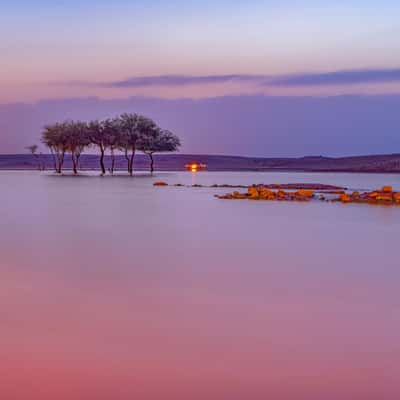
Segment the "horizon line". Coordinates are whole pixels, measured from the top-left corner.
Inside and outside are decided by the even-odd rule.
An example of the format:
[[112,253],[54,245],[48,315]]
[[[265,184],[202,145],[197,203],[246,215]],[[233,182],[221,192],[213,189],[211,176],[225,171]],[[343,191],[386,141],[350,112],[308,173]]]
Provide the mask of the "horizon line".
[[[272,160],[275,159],[279,160],[284,159],[307,159],[311,158],[318,159],[316,158],[331,159],[355,158],[372,157],[400,157],[400,153],[378,153],[360,154],[333,156],[312,154],[299,156],[282,156],[276,157],[243,155],[231,154],[194,153],[182,153],[178,152],[166,153],[160,152],[154,154],[154,156],[171,157],[177,156],[188,157],[216,157],[235,158],[258,159],[268,159]],[[7,157],[18,156],[36,157],[29,153],[0,153],[0,157],[9,156]],[[99,154],[87,153],[83,153],[81,157],[91,156],[92,157],[99,157]],[[115,157],[124,157],[124,154],[116,154]],[[51,156],[51,153],[43,153],[40,155]],[[146,156],[146,154],[138,153],[137,156]],[[110,154],[105,154],[105,157],[110,157]],[[67,157],[70,153],[66,153]]]

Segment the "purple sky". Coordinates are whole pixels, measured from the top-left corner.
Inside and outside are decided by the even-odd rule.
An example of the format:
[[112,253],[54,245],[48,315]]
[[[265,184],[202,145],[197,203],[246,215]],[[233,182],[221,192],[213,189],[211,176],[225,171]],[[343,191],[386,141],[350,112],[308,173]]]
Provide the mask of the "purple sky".
[[0,128],[3,144],[2,153],[22,152],[26,144],[38,142],[39,134],[44,123],[73,118],[80,119],[105,118],[134,110],[154,118],[160,125],[177,133],[182,139],[183,145],[182,152],[241,155],[266,156],[343,155],[400,152],[400,95],[305,97],[295,97],[252,95],[197,99],[160,99],[135,97],[128,99],[85,99],[51,100],[30,104],[0,105]]
[[[126,109],[115,104],[130,104],[129,98],[148,97],[149,109],[143,109],[156,118],[153,108],[162,103],[166,111],[180,99],[197,99],[190,107],[211,105],[216,97],[234,96],[235,108],[226,97],[218,100],[227,107],[217,117],[210,108],[208,119],[216,125],[206,127],[222,145],[217,147],[215,140],[198,143],[195,115],[191,121],[181,113],[171,113],[166,120],[171,128],[184,126],[184,151],[244,153],[260,151],[258,145],[246,147],[248,132],[240,119],[233,128],[228,116],[235,112],[244,119],[249,116],[241,113],[250,97],[258,99],[258,104],[285,104],[276,116],[267,108],[262,110],[265,119],[257,119],[260,125],[252,124],[252,136],[262,143],[269,143],[275,136],[283,133],[271,119],[282,118],[281,124],[289,124],[292,133],[273,150],[274,154],[347,152],[378,151],[378,147],[353,146],[342,141],[333,147],[304,147],[310,137],[322,135],[320,126],[309,124],[301,134],[302,125],[293,123],[301,118],[290,104],[307,103],[307,97],[314,97],[317,104],[328,104],[324,97],[338,96],[327,110],[316,109],[303,117],[320,120],[324,115],[326,124],[337,115],[339,109],[346,103],[349,123],[357,120],[357,102],[349,103],[343,95],[363,95],[367,104],[371,95],[384,96],[400,94],[400,2],[392,0],[354,0],[346,2],[306,0],[293,1],[241,0],[173,0],[166,2],[159,0],[117,1],[91,0],[58,3],[48,0],[18,0],[3,5],[0,20],[2,67],[0,77],[0,152],[20,152],[26,144],[37,141],[43,124],[59,119],[107,115]],[[399,130],[396,113],[378,111],[383,96],[373,100],[377,108],[368,110],[377,130],[368,129],[368,142],[374,143],[374,138]],[[78,100],[96,96],[98,110],[86,109],[88,101],[82,101],[83,110],[74,111]],[[223,140],[233,131],[237,147]],[[24,122],[15,111],[24,109]],[[262,154],[267,155],[272,152],[266,147]],[[59,108],[58,114],[54,114],[55,103]],[[344,140],[337,131],[337,141]],[[110,103],[109,111],[102,107]],[[390,142],[396,152],[396,143]],[[388,143],[379,147],[388,149]],[[131,107],[128,111],[139,111]]]

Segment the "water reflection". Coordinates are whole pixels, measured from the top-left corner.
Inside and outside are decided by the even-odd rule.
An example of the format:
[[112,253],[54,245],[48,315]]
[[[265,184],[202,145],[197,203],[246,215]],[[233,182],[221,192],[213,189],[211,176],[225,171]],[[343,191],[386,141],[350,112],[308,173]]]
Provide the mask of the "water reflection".
[[196,178],[197,176],[197,171],[191,171],[191,185],[193,186],[197,184]]

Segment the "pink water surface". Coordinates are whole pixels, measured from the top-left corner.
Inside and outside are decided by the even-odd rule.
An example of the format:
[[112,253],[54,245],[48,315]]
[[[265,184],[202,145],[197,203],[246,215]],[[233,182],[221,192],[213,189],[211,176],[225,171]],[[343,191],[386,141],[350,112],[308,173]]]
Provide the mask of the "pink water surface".
[[199,188],[153,188],[152,182],[159,179],[174,183],[271,183],[312,182],[340,184],[357,189],[368,189],[385,184],[400,188],[400,179],[397,175],[225,173],[164,173],[151,177],[144,175],[133,177],[60,177],[32,172],[0,172],[0,398],[7,400],[143,400],[176,399],[239,400],[243,399],[302,400],[398,400],[400,396],[400,258],[399,254],[400,208],[340,204],[225,201],[214,199],[215,189]]

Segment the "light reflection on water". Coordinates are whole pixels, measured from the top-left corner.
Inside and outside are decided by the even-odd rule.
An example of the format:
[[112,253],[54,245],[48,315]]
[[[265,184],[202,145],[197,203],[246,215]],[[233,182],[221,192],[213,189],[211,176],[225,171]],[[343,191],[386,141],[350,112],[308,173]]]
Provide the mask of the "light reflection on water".
[[76,178],[39,175],[32,172],[0,172],[0,255],[0,390],[1,398],[21,400],[74,399],[243,399],[324,400],[399,398],[400,348],[400,316],[398,247],[400,208],[318,203],[284,203],[216,200],[213,194],[227,191],[223,189],[173,187],[153,188],[152,182],[158,180],[187,184],[231,184],[307,182],[337,184],[356,189],[372,189],[388,183],[400,190],[400,178],[396,175],[261,173],[161,173],[151,177],[145,174],[133,178],[86,176]]

